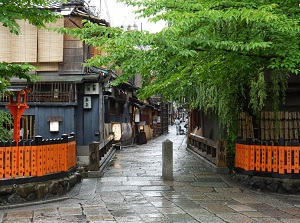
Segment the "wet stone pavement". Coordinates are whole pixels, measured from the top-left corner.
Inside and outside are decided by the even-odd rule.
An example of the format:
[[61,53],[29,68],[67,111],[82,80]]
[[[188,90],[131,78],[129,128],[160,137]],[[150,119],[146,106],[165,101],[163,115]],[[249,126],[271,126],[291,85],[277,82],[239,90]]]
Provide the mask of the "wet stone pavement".
[[[220,175],[209,170],[193,155],[186,150],[186,135],[175,135],[175,126],[170,126],[170,133],[152,140],[145,144],[119,149],[110,165],[105,172],[103,177],[83,179],[82,183],[75,187],[66,198],[49,202],[38,202],[27,205],[0,207],[0,223],[16,223],[20,222],[29,223],[46,222],[57,223],[86,222],[95,223],[132,222],[136,223],[147,222],[167,223],[174,222],[185,222],[222,223],[226,222],[239,223],[250,223],[254,222],[265,223],[275,223],[279,222],[292,223],[300,222],[300,196],[264,193],[243,188],[231,181],[227,174]],[[166,181],[162,179],[162,142],[168,139],[173,142],[174,160],[174,180]]]

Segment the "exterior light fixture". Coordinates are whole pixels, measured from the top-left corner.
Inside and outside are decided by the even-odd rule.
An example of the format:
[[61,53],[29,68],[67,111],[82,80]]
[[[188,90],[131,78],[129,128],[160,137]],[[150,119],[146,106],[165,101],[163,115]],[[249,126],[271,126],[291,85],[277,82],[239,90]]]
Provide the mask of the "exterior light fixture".
[[14,134],[13,138],[16,142],[17,144],[20,139],[20,121],[21,117],[25,110],[25,109],[29,108],[26,103],[26,96],[29,91],[26,87],[27,86],[11,86],[7,88],[11,93],[10,96],[10,103],[5,107],[9,109],[11,114],[12,114],[14,121]]

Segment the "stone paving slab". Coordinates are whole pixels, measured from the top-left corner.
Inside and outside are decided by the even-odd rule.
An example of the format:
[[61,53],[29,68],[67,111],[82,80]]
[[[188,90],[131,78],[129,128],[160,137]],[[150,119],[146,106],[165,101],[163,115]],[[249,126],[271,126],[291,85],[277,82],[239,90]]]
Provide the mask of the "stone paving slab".
[[282,219],[282,222],[289,223],[300,223],[300,219]]
[[166,214],[166,218],[167,217],[173,222],[198,222],[198,221],[191,216],[187,214],[179,214],[175,213],[177,214]]
[[[257,203],[253,203],[255,202],[251,203],[247,203],[247,206],[251,207],[257,210],[269,210],[273,209],[273,207],[267,204],[261,202]],[[243,203],[242,201],[241,203]]]
[[59,215],[58,209],[56,208],[46,208],[44,209],[39,209],[34,211],[34,216],[32,217],[37,218],[45,218],[58,217]]
[[300,220],[300,213],[299,208],[293,207],[284,207],[280,208],[279,206],[279,210],[281,210],[285,212],[299,217]]
[[220,204],[202,204],[201,206],[210,212],[215,214],[226,213],[235,213],[235,211],[227,206],[228,205]]
[[297,219],[300,217],[280,210],[276,209],[267,209],[269,210],[264,209],[260,211],[263,213],[269,215],[275,218],[280,218],[293,219]]
[[213,200],[231,200],[232,198],[231,199],[230,194],[218,193],[206,193],[204,194]]
[[241,204],[233,200],[213,200],[209,199],[211,200],[195,200],[194,202],[201,205],[227,205],[225,206],[230,205],[236,205]]
[[[233,195],[231,194],[232,199],[233,199],[242,204],[247,204],[248,206],[252,204],[258,206],[262,203],[256,199],[255,199],[243,194],[238,196]],[[269,205],[264,204],[259,207],[266,209],[267,209]]]
[[256,210],[246,205],[228,205],[228,207],[233,209],[234,210],[238,212],[248,212],[246,211],[250,212],[252,211],[252,212],[256,211]]
[[220,218],[216,216],[199,216],[194,218],[196,219],[196,220],[201,223],[226,223],[225,221]]
[[225,222],[238,223],[256,223],[256,221],[242,214],[238,213],[221,213],[223,214],[218,214],[216,215],[225,221]]
[[[31,223],[32,222],[31,219],[20,219],[14,218],[16,219],[3,219],[3,221],[1,222],[6,223]],[[50,223],[50,221],[48,222]]]
[[10,219],[28,218],[32,218],[33,216],[33,211],[31,210],[27,210],[29,211],[23,210],[25,211],[14,211],[6,213],[6,214],[5,218]]
[[253,218],[265,218],[270,217],[270,215],[262,213],[258,211],[241,211],[240,213],[246,216]]
[[275,218],[270,217],[268,218],[254,218],[252,219],[259,223],[281,223],[286,221],[281,221]]

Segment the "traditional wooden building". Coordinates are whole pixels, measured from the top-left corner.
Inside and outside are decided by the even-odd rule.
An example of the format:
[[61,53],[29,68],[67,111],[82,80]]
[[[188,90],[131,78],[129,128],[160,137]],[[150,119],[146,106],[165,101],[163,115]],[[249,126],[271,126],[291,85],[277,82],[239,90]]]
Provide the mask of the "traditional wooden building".
[[[255,115],[248,110],[241,112],[237,118],[238,124],[237,141],[234,150],[232,149],[230,154],[226,152],[226,143],[224,140],[224,130],[219,124],[217,116],[212,113],[206,113],[197,109],[190,111],[189,127],[189,147],[207,161],[213,164],[217,167],[225,166],[227,160],[227,166],[231,168],[235,168],[236,172],[251,176],[255,175],[257,176],[287,178],[299,178],[299,168],[300,146],[299,142],[300,122],[300,105],[299,101],[300,83],[300,79],[295,75],[290,75],[285,97],[285,102],[280,104],[277,112],[273,111],[271,103],[265,105],[264,109],[259,115]],[[228,156],[226,160],[226,155],[234,155],[235,157]],[[272,101],[271,97],[268,101]]]
[[[12,63],[29,63],[36,66],[38,70],[31,72],[39,79],[34,83],[27,83],[23,80],[15,78],[11,79],[11,85],[27,85],[30,91],[27,97],[28,108],[22,117],[20,130],[22,139],[31,139],[38,134],[46,138],[59,138],[62,134],[74,132],[76,135],[77,157],[87,156],[89,143],[105,139],[113,131],[117,142],[123,145],[135,143],[138,135],[143,126],[148,140],[153,137],[153,123],[152,114],[159,109],[145,101],[138,100],[136,93],[140,83],[139,77],[116,87],[110,87],[109,82],[116,78],[118,73],[99,67],[83,67],[83,63],[94,55],[100,53],[96,49],[69,35],[63,35],[43,28],[39,29],[24,21],[18,21],[21,31],[20,36],[12,35],[6,27],[0,27],[0,60]],[[82,20],[87,19],[100,25],[108,27],[110,24],[104,20],[94,16],[84,1],[78,0],[50,5],[49,9],[61,14],[63,18],[58,18],[55,24],[47,24],[47,28],[57,28],[62,27],[75,28],[82,27]],[[0,104],[3,110],[8,102],[8,97],[2,97]],[[141,120],[135,120],[137,114],[141,116]]]
[[[76,134],[77,150],[80,156],[81,150],[86,151],[90,142],[99,141],[107,136],[111,130],[104,122],[104,89],[111,76],[111,72],[101,68],[91,67],[83,67],[83,63],[97,52],[94,48],[86,45],[81,41],[73,36],[60,34],[43,28],[39,29],[31,25],[25,21],[18,21],[21,31],[19,36],[10,33],[6,27],[0,27],[0,33],[1,39],[0,60],[12,63],[29,63],[37,67],[37,70],[32,72],[39,79],[34,83],[27,83],[23,80],[12,78],[11,85],[27,85],[30,91],[27,97],[27,103],[29,107],[25,112],[21,121],[21,136],[23,139],[32,138],[37,135],[41,135],[45,138],[59,138],[61,134],[73,132]],[[56,23],[52,24],[47,24],[47,28],[55,28],[64,27],[73,28],[82,27],[82,20],[87,19],[100,25],[109,27],[109,23],[104,20],[94,16],[87,5],[82,1],[71,1],[64,3],[54,3],[48,8],[61,14],[63,17],[57,19]],[[3,110],[8,101],[6,97],[2,97],[1,105]]]

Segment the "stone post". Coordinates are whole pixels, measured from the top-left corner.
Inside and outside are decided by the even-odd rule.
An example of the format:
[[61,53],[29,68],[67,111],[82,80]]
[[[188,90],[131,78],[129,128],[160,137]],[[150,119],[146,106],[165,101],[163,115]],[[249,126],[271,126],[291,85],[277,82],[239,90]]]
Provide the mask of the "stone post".
[[167,139],[168,140],[163,141],[162,144],[162,178],[165,180],[173,180],[173,142]]
[[100,166],[99,161],[100,163],[99,150],[99,143],[97,142],[93,142],[89,144],[89,164],[88,166],[89,170],[94,171],[99,171]]

